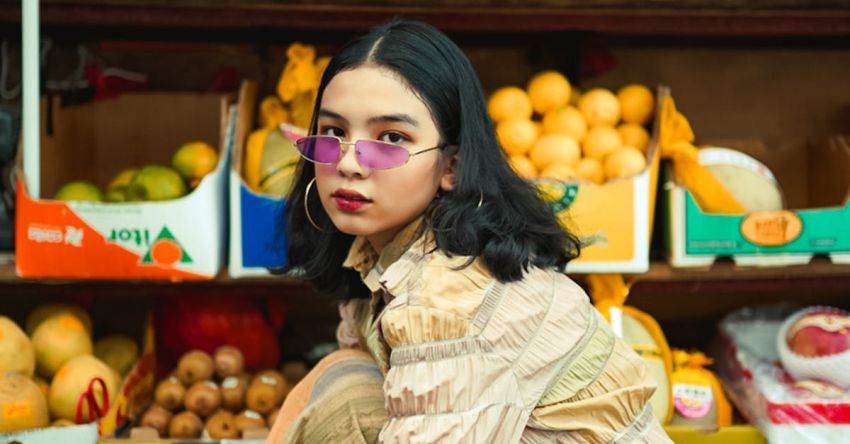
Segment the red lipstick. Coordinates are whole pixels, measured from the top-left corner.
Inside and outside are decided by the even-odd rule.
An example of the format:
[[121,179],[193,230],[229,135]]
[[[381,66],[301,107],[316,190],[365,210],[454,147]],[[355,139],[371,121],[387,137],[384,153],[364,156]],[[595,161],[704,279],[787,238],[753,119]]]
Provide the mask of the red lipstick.
[[370,199],[355,191],[341,188],[335,191],[332,195],[339,210],[346,212],[354,212],[373,201]]

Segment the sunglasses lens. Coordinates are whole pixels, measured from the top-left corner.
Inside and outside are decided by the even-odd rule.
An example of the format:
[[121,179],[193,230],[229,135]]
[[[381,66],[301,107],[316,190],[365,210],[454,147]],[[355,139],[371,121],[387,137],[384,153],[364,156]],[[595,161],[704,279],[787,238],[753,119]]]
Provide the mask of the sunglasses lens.
[[339,159],[340,147],[339,140],[333,137],[319,136],[301,138],[296,143],[296,147],[303,157],[312,162],[323,164],[333,164]]
[[397,167],[406,163],[409,157],[409,152],[405,149],[397,145],[376,141],[362,140],[357,142],[356,149],[358,160],[362,167],[370,169],[387,169]]

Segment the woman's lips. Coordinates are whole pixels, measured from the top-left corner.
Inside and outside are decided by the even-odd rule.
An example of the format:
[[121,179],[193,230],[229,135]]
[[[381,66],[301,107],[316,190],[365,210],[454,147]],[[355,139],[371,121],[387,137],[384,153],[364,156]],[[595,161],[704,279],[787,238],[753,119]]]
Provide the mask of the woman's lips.
[[353,212],[358,210],[373,201],[372,200],[353,190],[343,189],[337,189],[332,195],[333,198],[339,210],[345,212]]

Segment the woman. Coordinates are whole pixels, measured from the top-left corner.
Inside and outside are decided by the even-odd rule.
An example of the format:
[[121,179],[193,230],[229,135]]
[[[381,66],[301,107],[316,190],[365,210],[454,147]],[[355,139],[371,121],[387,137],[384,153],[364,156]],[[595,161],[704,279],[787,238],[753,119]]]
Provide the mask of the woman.
[[289,267],[298,268],[317,289],[342,299],[338,338],[342,349],[326,358],[291,392],[273,428],[268,442],[669,442],[647,403],[655,385],[639,357],[615,337],[579,287],[563,274],[564,266],[579,253],[578,238],[565,232],[532,187],[511,170],[498,145],[475,72],[461,50],[438,30],[419,22],[395,21],[375,29],[344,47],[331,61],[322,78],[309,136],[296,143],[304,158],[287,209]]

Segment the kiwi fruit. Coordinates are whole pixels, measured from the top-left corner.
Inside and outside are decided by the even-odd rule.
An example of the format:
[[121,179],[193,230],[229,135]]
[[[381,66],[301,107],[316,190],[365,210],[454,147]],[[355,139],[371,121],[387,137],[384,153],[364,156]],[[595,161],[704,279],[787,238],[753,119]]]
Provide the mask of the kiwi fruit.
[[214,367],[213,361],[209,354],[200,350],[191,350],[181,357],[178,363],[176,371],[177,376],[184,385],[188,387],[197,382],[211,379],[213,375]]
[[223,379],[230,376],[236,376],[243,372],[244,368],[244,358],[242,352],[236,347],[225,345],[217,349],[213,356],[215,371],[218,376]]
[[197,438],[201,435],[203,427],[203,422],[196,414],[190,411],[184,411],[174,416],[169,426],[169,436],[172,438]]
[[266,417],[267,426],[270,430],[273,426],[273,425],[277,418],[280,411],[281,407],[274,408]]
[[247,391],[245,403],[249,410],[253,410],[265,416],[281,403],[283,399],[280,387],[281,383],[271,377],[256,377],[252,382]]
[[154,397],[156,403],[169,411],[174,412],[183,406],[186,390],[178,378],[172,376],[167,379],[162,380],[156,387]]
[[208,417],[219,409],[221,402],[221,394],[217,385],[212,381],[200,381],[195,383],[187,390],[184,402],[186,409],[193,412],[202,417]]
[[249,409],[242,412],[235,417],[235,425],[241,436],[241,434],[246,430],[252,428],[262,428],[266,427],[265,419],[259,413]]
[[231,376],[226,378],[222,381],[220,389],[221,395],[221,407],[234,413],[240,411],[244,408],[247,385],[245,381],[235,376]]
[[309,370],[306,364],[301,361],[290,361],[283,364],[281,372],[285,380],[291,385],[295,385],[306,376]]
[[241,432],[236,428],[235,417],[231,412],[224,410],[220,410],[209,417],[206,423],[205,428],[210,437],[214,439],[230,439],[239,438]]
[[158,432],[160,438],[164,438],[168,436],[169,429],[169,425],[172,419],[172,412],[158,404],[153,404],[143,415],[139,423],[142,427],[150,427],[154,429]]

